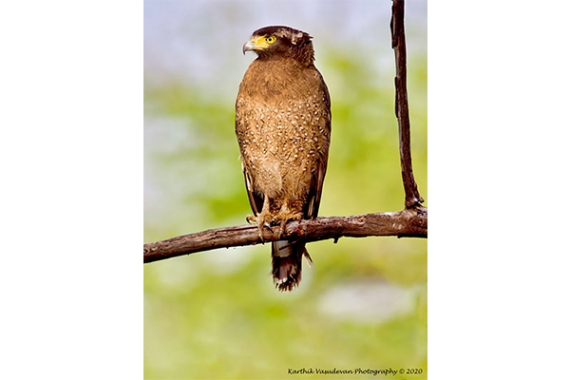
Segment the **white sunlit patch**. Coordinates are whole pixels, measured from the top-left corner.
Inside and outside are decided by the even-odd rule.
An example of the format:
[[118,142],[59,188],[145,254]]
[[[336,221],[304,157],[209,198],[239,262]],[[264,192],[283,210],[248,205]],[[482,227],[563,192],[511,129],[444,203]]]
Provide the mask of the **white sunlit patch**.
[[249,263],[255,256],[251,252],[253,248],[249,247],[238,247],[236,248],[222,249],[208,253],[205,258],[209,265],[206,269],[219,275],[224,275],[233,273],[241,269]]
[[379,324],[396,317],[405,315],[413,311],[416,297],[418,293],[418,287],[406,288],[394,285],[384,281],[358,281],[354,282],[341,284],[328,290],[318,301],[318,310],[332,319],[352,321],[359,323],[374,324]]

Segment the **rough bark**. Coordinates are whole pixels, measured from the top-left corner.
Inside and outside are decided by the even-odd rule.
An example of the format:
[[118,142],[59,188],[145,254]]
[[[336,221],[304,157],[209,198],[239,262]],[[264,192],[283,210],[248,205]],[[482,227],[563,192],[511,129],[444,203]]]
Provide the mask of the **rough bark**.
[[[406,210],[398,212],[378,213],[341,217],[322,217],[312,220],[305,220],[298,222],[288,222],[281,238],[294,239],[299,239],[307,242],[330,239],[336,239],[343,237],[389,236],[408,237],[427,237],[427,208],[418,208],[413,210]],[[257,225],[243,225],[209,230],[173,238],[144,245],[144,262],[146,263],[187,254],[215,249],[249,245],[278,240],[278,226],[273,227],[273,233],[266,227],[263,232],[263,240],[261,239]]]

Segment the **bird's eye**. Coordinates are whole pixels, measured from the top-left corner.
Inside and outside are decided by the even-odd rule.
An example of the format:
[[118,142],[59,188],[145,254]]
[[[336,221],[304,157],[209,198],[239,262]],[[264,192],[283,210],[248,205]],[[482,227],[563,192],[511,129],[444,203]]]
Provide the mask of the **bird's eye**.
[[275,42],[276,38],[273,36],[268,36],[270,37],[266,37],[265,40],[268,44],[271,44]]

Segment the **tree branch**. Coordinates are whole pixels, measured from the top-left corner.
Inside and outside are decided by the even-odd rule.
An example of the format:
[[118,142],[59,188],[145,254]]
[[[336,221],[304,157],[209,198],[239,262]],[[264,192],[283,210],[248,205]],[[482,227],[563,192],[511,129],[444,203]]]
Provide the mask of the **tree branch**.
[[[414,209],[397,212],[379,213],[341,217],[320,217],[316,219],[290,222],[286,225],[281,239],[303,240],[309,242],[330,239],[337,240],[342,237],[392,236],[405,237],[427,237],[427,209],[421,207]],[[275,232],[264,229],[262,242],[257,225],[243,225],[209,230],[173,238],[144,245],[144,262],[146,263],[192,253],[222,248],[259,244],[280,239],[278,235],[278,228],[274,228]]]
[[410,127],[408,103],[407,88],[406,51],[406,47],[404,27],[404,0],[393,0],[391,25],[392,41],[392,48],[394,49],[396,64],[396,70],[395,85],[396,89],[395,106],[395,111],[399,127],[401,170],[405,193],[405,204],[406,208],[412,208],[420,206],[424,200],[420,195],[413,174],[410,143]]

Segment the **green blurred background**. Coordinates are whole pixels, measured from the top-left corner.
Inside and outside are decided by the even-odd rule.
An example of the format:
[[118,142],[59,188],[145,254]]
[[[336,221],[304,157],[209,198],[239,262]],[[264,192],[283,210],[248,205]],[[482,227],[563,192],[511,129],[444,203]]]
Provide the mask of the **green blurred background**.
[[[316,65],[328,84],[332,101],[332,141],[320,212],[321,217],[403,210],[404,195],[399,164],[397,121],[394,115],[394,61],[389,26],[392,1],[146,1],[145,6],[145,93],[145,220],[145,243],[212,228],[243,224],[250,211],[238,157],[238,146],[234,131],[234,103],[241,78],[255,54],[242,55],[241,47],[255,29],[269,25],[287,25],[310,33],[314,38]],[[397,375],[390,378],[423,379],[427,377],[427,241],[423,239],[398,239],[393,237],[329,240],[307,245],[316,265],[311,269],[305,263],[300,287],[291,293],[281,293],[274,289],[270,274],[270,245],[215,250],[144,265],[144,358],[146,379],[272,379],[295,378],[384,378],[380,375],[288,375],[288,369],[378,369],[422,368],[423,375]],[[408,53],[408,79],[414,172],[421,195],[427,200],[427,126],[426,1],[407,1],[406,13]]]

